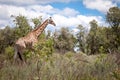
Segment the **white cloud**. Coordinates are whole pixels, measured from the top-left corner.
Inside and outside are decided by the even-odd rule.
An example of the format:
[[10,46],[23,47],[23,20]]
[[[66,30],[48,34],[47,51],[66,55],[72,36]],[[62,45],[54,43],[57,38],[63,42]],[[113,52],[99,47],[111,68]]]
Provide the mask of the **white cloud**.
[[51,6],[49,5],[41,6],[43,5],[35,5],[27,7],[29,10],[34,10],[36,12],[42,12],[51,14],[55,13],[56,10]]
[[35,5],[27,7],[30,11],[34,10],[36,12],[43,13],[52,14],[50,15],[55,14],[59,14],[69,17],[70,16],[74,16],[78,14],[79,14],[79,12],[71,8],[69,8],[67,7],[62,10],[60,9],[54,8],[50,5],[43,6],[41,5]]
[[[10,23],[10,18],[11,20],[10,16],[13,15],[17,16],[17,15],[21,14],[25,16],[30,19],[33,18],[37,17],[42,16],[43,19],[45,19],[51,16],[53,17],[53,19],[55,22],[57,26],[58,27],[54,27],[59,29],[61,27],[76,27],[80,24],[81,24],[86,27],[89,27],[89,22],[94,19],[100,23],[100,24],[104,23],[102,21],[102,17],[98,16],[91,16],[79,15],[81,14],[77,11],[71,8],[65,8],[62,10],[55,8],[50,5],[43,5],[45,6],[39,5],[35,5],[24,7],[20,6],[6,5],[0,5],[0,9],[2,12],[1,11],[0,16],[2,16],[3,16],[3,18],[1,17],[0,18],[0,26],[2,26],[2,27],[6,25],[7,23],[7,25],[11,25],[13,23]],[[48,27],[49,29],[51,28],[49,27]],[[4,18],[4,21],[3,19]]]
[[65,8],[65,9],[61,11],[60,9],[59,14],[61,14],[65,16],[75,16],[79,14],[79,12],[73,9],[69,8]]
[[4,19],[2,20],[7,19],[8,19],[8,13],[7,6],[3,5],[1,6],[0,4],[0,19]]
[[85,27],[88,27],[89,29],[89,22],[93,20],[93,19],[97,21],[99,25],[103,24],[105,22],[102,22],[102,17],[98,16],[90,16],[78,15],[74,17],[69,17],[69,18],[58,14],[54,14],[56,15],[53,15],[53,20],[54,18],[56,25],[57,23],[58,28],[61,27],[76,27],[80,24],[81,24]]
[[20,15],[18,14],[25,15],[26,17],[27,13],[26,15],[27,12],[25,8],[23,7],[10,6],[6,6],[9,8],[7,8],[9,13],[9,17],[11,15]]
[[112,0],[83,0],[83,4],[88,8],[90,9],[94,9],[104,13],[106,13],[109,8],[114,6],[118,6],[117,5],[115,2],[114,4]]

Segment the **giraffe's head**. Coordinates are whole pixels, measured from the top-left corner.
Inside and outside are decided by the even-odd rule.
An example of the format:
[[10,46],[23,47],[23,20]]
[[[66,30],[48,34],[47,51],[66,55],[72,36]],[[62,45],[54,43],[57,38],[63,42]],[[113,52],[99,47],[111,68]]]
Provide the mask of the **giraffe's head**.
[[56,25],[52,19],[51,16],[48,20],[48,24],[50,24],[54,26],[56,26]]

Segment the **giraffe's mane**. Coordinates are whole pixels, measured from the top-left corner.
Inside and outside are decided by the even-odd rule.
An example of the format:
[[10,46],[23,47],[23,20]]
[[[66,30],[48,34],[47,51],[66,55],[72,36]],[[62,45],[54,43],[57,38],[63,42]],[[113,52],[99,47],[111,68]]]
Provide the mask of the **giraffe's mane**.
[[37,28],[32,31],[37,31],[40,27],[41,26],[48,20],[49,19],[45,20],[42,24],[37,26]]

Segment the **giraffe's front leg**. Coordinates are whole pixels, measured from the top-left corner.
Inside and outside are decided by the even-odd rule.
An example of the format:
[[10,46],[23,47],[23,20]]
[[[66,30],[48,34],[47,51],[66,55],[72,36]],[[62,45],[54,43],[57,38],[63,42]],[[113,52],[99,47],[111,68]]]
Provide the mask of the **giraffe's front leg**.
[[30,49],[31,51],[35,52],[35,50],[34,46],[31,46]]
[[38,41],[36,38],[32,43],[31,49],[35,52],[35,49],[37,45]]

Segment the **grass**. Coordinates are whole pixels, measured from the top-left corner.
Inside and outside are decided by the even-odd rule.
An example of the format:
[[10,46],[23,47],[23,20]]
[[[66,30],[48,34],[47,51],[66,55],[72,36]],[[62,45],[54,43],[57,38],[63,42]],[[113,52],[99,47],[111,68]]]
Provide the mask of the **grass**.
[[47,58],[34,56],[28,59],[26,65],[22,65],[20,64],[14,65],[11,63],[12,62],[3,58],[5,58],[4,56],[0,56],[1,65],[0,72],[0,80],[119,80],[120,75],[118,70],[118,66],[115,62],[116,58],[115,57],[111,55],[107,55],[103,54],[102,55],[98,55],[86,56],[88,55],[78,53],[78,54],[71,53],[69,52],[64,55],[56,54],[55,53],[51,55],[51,56]]

